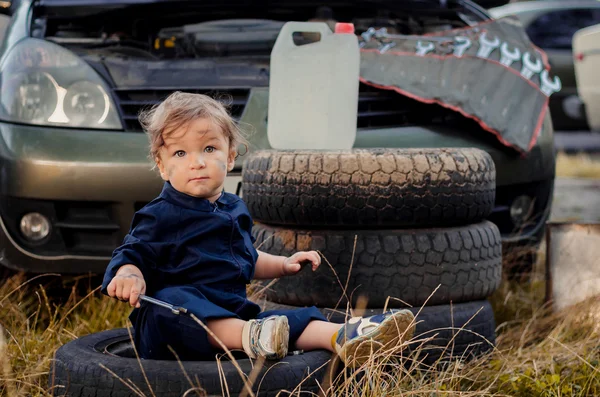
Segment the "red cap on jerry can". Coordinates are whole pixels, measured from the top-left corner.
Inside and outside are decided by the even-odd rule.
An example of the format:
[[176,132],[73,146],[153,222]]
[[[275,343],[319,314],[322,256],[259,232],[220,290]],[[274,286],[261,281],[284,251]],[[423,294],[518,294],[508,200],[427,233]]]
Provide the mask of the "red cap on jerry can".
[[335,33],[348,34],[354,34],[355,30],[353,23],[336,23],[335,26]]

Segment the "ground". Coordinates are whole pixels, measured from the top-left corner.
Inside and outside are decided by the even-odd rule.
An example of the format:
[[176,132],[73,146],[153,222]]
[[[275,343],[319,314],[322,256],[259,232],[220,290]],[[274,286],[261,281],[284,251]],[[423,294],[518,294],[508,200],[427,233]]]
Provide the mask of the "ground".
[[590,154],[565,155],[561,153],[558,157],[557,164],[557,176],[555,184],[554,198],[552,206],[551,220],[562,222],[600,222],[600,153]]
[[559,221],[600,222],[600,179],[566,178],[557,178],[555,185],[554,199],[552,207],[551,220]]

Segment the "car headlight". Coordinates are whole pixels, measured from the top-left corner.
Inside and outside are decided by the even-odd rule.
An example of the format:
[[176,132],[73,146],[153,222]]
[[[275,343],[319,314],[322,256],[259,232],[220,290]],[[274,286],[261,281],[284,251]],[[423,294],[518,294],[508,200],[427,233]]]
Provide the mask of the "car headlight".
[[112,100],[108,94],[109,90],[104,82],[90,66],[70,51],[53,43],[37,39],[29,38],[18,43],[7,55],[0,66],[0,118],[9,121],[31,124],[104,129],[123,129]]

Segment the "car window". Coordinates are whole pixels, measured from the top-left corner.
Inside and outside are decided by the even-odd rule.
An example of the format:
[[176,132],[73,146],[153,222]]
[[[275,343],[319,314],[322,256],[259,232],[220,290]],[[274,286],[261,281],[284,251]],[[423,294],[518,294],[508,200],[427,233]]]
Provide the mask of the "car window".
[[600,8],[593,9],[570,9],[554,11],[545,14],[539,17],[532,23],[528,26],[526,30],[529,37],[534,44],[543,49],[572,49],[572,36],[580,29],[600,23]]

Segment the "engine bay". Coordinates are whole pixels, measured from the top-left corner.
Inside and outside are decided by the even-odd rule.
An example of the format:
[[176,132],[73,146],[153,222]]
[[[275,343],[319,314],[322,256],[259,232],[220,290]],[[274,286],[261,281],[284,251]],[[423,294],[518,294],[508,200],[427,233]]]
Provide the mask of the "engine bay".
[[307,3],[303,5],[272,5],[265,11],[246,5],[218,6],[184,6],[173,3],[102,7],[86,7],[85,12],[62,9],[44,10],[32,25],[32,36],[46,39],[66,47],[80,54],[94,54],[103,57],[120,57],[152,60],[217,58],[228,57],[268,57],[281,27],[287,21],[316,21],[325,22],[333,29],[336,22],[353,22],[357,36],[371,28],[386,28],[389,33],[419,35],[468,26],[482,21],[480,16],[463,7],[421,8],[388,5],[378,2],[369,6],[369,2],[362,4],[340,2],[325,6]]

